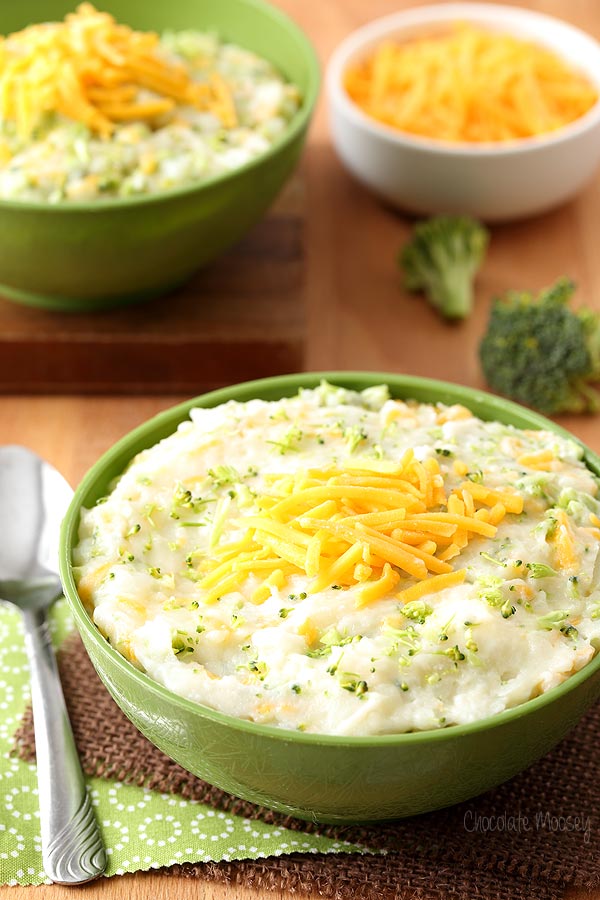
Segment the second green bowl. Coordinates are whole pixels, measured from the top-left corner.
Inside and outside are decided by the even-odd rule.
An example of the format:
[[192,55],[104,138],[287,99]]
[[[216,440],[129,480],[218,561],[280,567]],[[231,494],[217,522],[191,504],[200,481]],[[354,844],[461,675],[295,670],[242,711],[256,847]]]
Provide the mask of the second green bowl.
[[[541,428],[572,437],[552,422],[513,403],[474,390],[442,382],[404,376],[370,373],[319,373],[266,379],[216,391],[168,410],[130,433],[102,457],[81,482],[63,524],[60,565],[65,593],[89,655],[99,675],[121,709],[151,742],[193,774],[239,797],[302,818],[326,822],[348,822],[392,819],[422,813],[466,800],[514,776],[552,748],[567,733],[600,694],[600,654],[561,685],[517,707],[472,724],[419,733],[362,737],[330,736],[288,731],[235,718],[178,696],[140,672],[108,644],[90,618],[78,596],[72,570],[72,549],[77,543],[81,508],[93,505],[137,453],[172,433],[195,406],[211,407],[229,400],[276,399],[295,394],[300,387],[315,387],[323,377],[344,387],[359,390],[385,382],[395,397],[427,402],[462,403],[483,419],[493,419],[522,428]],[[600,475],[600,458],[584,447],[584,459],[591,470]]]
[[[142,197],[52,204],[0,200],[0,232],[3,238],[0,259],[0,296],[48,309],[89,310],[135,302],[159,295],[184,282],[198,269],[238,240],[264,213],[296,165],[318,92],[319,72],[314,50],[300,29],[283,14],[262,0],[173,0],[166,3],[150,3],[139,0],[106,0],[101,7],[121,21],[141,30],[208,29],[268,59],[302,91],[303,105],[284,133],[268,151],[237,170],[188,186]],[[24,0],[16,4],[4,3],[0,9],[0,33],[10,33],[34,22],[59,20],[74,7],[72,0]]]

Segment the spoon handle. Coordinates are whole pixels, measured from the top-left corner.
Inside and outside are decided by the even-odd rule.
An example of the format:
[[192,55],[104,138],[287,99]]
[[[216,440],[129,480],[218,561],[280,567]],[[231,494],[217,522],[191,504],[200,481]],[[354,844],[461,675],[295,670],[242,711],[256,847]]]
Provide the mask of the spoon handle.
[[46,873],[53,882],[64,884],[84,883],[100,876],[106,868],[106,855],[85,784],[64,699],[45,612],[30,609],[23,612],[26,642],[30,666],[37,763],[43,866]]

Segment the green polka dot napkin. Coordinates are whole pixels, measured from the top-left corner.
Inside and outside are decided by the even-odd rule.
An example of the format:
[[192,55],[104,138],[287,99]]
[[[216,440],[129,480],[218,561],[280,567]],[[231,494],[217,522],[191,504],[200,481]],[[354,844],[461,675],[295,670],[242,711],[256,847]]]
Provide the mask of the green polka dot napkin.
[[[188,862],[251,860],[294,853],[338,853],[369,852],[361,846],[315,834],[307,834],[221,811],[199,802],[98,778],[89,778],[88,786],[107,850],[109,862],[106,875],[114,875]],[[42,867],[36,772],[35,765],[11,756],[12,739],[29,698],[29,673],[19,613],[0,602],[0,883],[30,885],[48,882]],[[65,601],[60,601],[53,610],[52,627],[55,643],[59,643],[72,627]]]

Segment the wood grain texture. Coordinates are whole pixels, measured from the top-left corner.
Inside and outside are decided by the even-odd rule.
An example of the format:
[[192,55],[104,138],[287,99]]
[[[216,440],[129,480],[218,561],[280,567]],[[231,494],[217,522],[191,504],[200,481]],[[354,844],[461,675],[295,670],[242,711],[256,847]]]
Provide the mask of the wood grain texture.
[[237,381],[296,371],[303,367],[306,332],[303,297],[304,259],[304,184],[299,172],[290,181],[267,216],[233,249],[200,272],[178,291],[144,304],[90,314],[48,312],[0,300],[0,393],[103,393],[126,394],[200,392]]
[[[8,888],[0,888],[0,900],[90,900],[99,896],[104,900],[264,900],[265,894],[251,889],[239,887],[231,888],[215,883],[200,882],[196,879],[166,877],[151,873],[118,876],[110,879],[102,879],[82,887],[47,886],[43,885],[33,888],[12,887]],[[270,900],[290,900],[290,894],[277,891],[270,891],[265,895]],[[307,900],[317,900],[317,895],[304,895]],[[574,896],[568,900],[589,900],[588,897],[578,897]]]
[[[482,387],[475,349],[486,319],[490,295],[507,287],[539,287],[566,273],[579,281],[578,299],[600,309],[600,177],[578,199],[553,213],[521,224],[494,228],[489,258],[478,284],[476,313],[466,324],[453,327],[440,322],[423,301],[407,296],[401,289],[393,259],[409,231],[411,222],[379,204],[342,171],[330,147],[323,98],[316,115],[303,165],[307,191],[307,263],[304,283],[308,333],[306,367],[310,369],[366,369],[401,372],[444,378]],[[0,397],[0,441],[24,443],[51,460],[74,485],[99,455],[128,430],[179,398],[161,396],[108,398],[102,397]],[[102,880],[82,889],[57,887],[0,888],[1,900],[160,900],[175,897],[179,900],[287,900],[288,896],[140,873]],[[408,0],[303,0],[276,0],[313,37],[323,62],[343,35],[367,20],[415,3]],[[565,18],[600,38],[600,4],[592,0],[533,0],[519,4]],[[600,452],[600,417],[564,418],[563,423]],[[566,900],[600,900],[600,892],[569,891]]]
[[[97,881],[79,888],[54,885],[50,886],[0,888],[0,900],[291,900],[292,895],[287,892],[275,891],[259,891],[238,886],[229,887],[216,883],[206,883],[193,878],[163,876],[153,873],[137,873]],[[564,900],[597,900],[598,894],[593,895],[585,891],[573,890],[566,893]],[[302,893],[303,900],[319,900],[319,895]]]

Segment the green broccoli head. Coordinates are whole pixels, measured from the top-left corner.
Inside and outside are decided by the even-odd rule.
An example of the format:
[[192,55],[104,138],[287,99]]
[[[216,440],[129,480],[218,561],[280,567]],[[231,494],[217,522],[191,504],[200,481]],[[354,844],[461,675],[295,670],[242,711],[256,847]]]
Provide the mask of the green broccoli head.
[[465,318],[471,311],[473,303],[473,283],[476,273],[483,262],[489,239],[488,231],[479,223],[470,218],[462,216],[439,216],[416,224],[412,239],[403,248],[399,257],[399,263],[404,272],[406,288],[411,292],[423,292],[439,312],[446,318],[455,319]]
[[600,396],[588,383],[600,379],[600,318],[590,310],[573,311],[568,305],[575,288],[574,282],[561,278],[555,285],[540,292],[537,297],[528,292],[510,292],[494,301],[487,330],[480,344],[480,358],[486,379],[494,390],[549,415],[565,412],[592,412],[600,408]]

